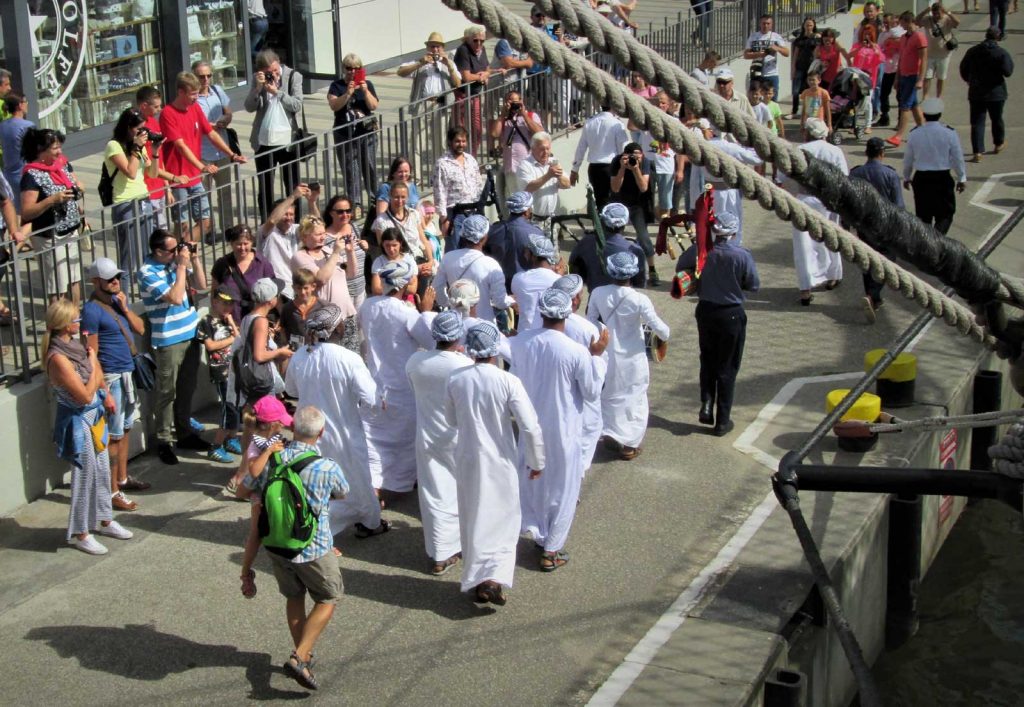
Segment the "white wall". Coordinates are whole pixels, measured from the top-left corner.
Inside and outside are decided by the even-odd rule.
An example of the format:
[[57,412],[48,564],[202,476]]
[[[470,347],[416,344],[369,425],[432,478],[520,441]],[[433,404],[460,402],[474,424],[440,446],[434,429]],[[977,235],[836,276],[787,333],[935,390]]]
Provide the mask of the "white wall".
[[433,31],[439,31],[447,42],[461,38],[464,28],[472,23],[461,13],[449,9],[439,0],[340,0],[341,54],[356,53],[366,65],[421,50],[426,37]]

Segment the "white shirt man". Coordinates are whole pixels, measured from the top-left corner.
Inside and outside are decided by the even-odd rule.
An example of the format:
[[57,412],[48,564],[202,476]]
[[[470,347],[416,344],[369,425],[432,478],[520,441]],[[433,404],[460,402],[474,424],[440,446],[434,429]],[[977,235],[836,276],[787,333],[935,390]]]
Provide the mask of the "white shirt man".
[[773,19],[769,16],[762,16],[759,21],[759,30],[752,33],[748,38],[745,45],[744,58],[755,61],[760,60],[762,64],[761,74],[762,78],[772,81],[778,95],[778,78],[777,53],[787,58],[789,54],[789,44],[784,38],[773,30]]
[[[504,604],[506,600],[502,586],[512,586],[521,521],[519,490],[519,462],[521,453],[531,476],[538,477],[545,466],[543,439],[536,413],[520,380],[495,365],[500,332],[488,322],[472,327],[466,334],[466,352],[477,364],[457,370],[450,375],[444,405],[446,421],[458,430],[454,456],[463,558],[461,589],[465,592],[476,590],[476,601]],[[518,425],[520,444],[516,439],[512,424],[513,417]]]
[[570,188],[570,182],[563,169],[551,154],[551,138],[548,133],[540,132],[532,136],[530,154],[520,163],[516,173],[517,183],[516,191],[525,191],[533,194],[533,219],[538,220],[545,220],[557,214],[559,202],[559,190]]
[[522,531],[530,533],[535,541],[544,547],[540,569],[551,572],[569,560],[563,549],[574,517],[584,470],[581,445],[585,402],[599,400],[604,376],[605,361],[590,352],[601,353],[608,339],[589,350],[564,335],[565,321],[571,313],[571,298],[567,293],[552,288],[543,293],[538,305],[544,327],[512,336],[513,372],[521,379],[535,409],[543,433],[545,456],[544,474],[539,479],[529,479],[526,469],[520,474],[520,495],[522,511]]
[[342,337],[336,330],[343,320],[340,308],[330,303],[311,314],[307,322],[307,330],[314,338],[312,349],[302,345],[292,357],[286,373],[285,386],[288,394],[298,399],[300,408],[311,404],[323,411],[326,418],[326,425],[318,447],[323,456],[332,459],[342,467],[350,487],[344,499],[332,500],[330,507],[332,532],[339,533],[354,523],[373,532],[384,532],[390,526],[381,520],[380,505],[374,492],[370,472],[367,444],[360,411],[370,411],[377,405],[377,387],[360,356],[339,345]]
[[291,261],[298,249],[298,225],[296,221],[296,202],[304,196],[309,201],[310,211],[313,215],[319,215],[319,209],[315,205],[318,194],[314,194],[308,187],[302,185],[295,188],[293,193],[276,204],[259,230],[260,241],[259,246],[260,254],[273,266],[275,277],[290,284],[292,279]]
[[456,563],[461,547],[454,454],[457,429],[447,424],[442,403],[445,398],[449,377],[452,372],[472,365],[472,361],[460,352],[460,340],[464,335],[462,319],[458,313],[446,310],[435,317],[430,331],[437,344],[437,349],[413,353],[405,367],[415,396],[417,413],[416,456],[419,501],[426,553],[435,561],[431,573],[439,576]]
[[517,273],[513,278],[511,283],[512,295],[519,307],[519,319],[517,328],[520,332],[541,327],[541,320],[537,311],[537,304],[542,293],[558,279],[559,273],[554,269],[559,261],[559,255],[550,239],[531,235],[529,249],[533,258],[533,267],[529,270]]
[[589,159],[588,172],[588,181],[594,190],[596,203],[599,209],[607,203],[611,192],[610,183],[610,164],[630,140],[624,124],[604,106],[601,112],[587,120],[582,130],[573,161],[570,176],[570,183],[573,187],[578,182],[579,170],[585,156]]
[[514,303],[505,290],[505,276],[500,264],[494,259],[482,253],[490,225],[484,216],[476,214],[465,219],[461,233],[459,249],[445,253],[441,260],[433,283],[439,305],[446,307],[450,305],[447,289],[452,284],[461,279],[473,280],[479,291],[480,299],[476,306],[476,315],[479,319],[495,323],[495,310],[505,310]]

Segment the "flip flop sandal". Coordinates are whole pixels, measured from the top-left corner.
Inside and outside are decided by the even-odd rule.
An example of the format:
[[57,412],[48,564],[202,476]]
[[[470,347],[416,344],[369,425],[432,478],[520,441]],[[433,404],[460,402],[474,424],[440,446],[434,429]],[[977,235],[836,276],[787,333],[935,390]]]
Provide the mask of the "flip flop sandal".
[[446,572],[457,564],[459,557],[458,555],[454,555],[443,561],[435,563],[430,571],[433,576],[440,576],[446,573]]
[[251,599],[256,595],[257,591],[255,580],[255,574],[254,570],[250,569],[247,574],[241,577],[242,586],[241,587],[241,592],[245,598]]
[[311,669],[311,663],[300,660],[294,651],[283,667],[286,673],[304,687],[310,690],[317,690],[319,686]]
[[552,572],[568,563],[569,557],[567,553],[563,551],[559,551],[554,553],[544,553],[540,560],[540,567],[543,572]]
[[641,447],[629,447],[623,446],[620,455],[620,459],[628,461],[634,459],[639,455],[641,451]]
[[390,522],[382,519],[380,524],[377,528],[371,529],[360,523],[355,524],[355,534],[357,538],[364,539],[383,534],[389,531],[392,527]]

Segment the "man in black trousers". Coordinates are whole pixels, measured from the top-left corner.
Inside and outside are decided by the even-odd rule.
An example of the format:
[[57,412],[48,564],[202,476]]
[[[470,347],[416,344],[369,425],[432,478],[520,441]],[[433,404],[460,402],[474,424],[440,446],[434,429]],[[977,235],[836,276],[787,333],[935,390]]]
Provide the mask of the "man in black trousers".
[[989,27],[984,41],[967,50],[959,66],[960,75],[968,84],[968,98],[970,113],[973,162],[980,162],[985,150],[985,129],[986,115],[991,119],[994,153],[1000,153],[1005,147],[1005,127],[1003,119],[1003,109],[1008,97],[1006,78],[1012,75],[1014,64],[1011,55],[997,43],[1001,34],[999,27]]
[[939,121],[945,105],[941,99],[929,98],[920,105],[925,119],[924,124],[912,129],[907,140],[903,163],[904,188],[909,189],[913,186],[916,215],[925,223],[945,235],[951,226],[956,207],[955,193],[962,193],[966,186],[966,169],[962,150],[956,129]]
[[[700,386],[701,406],[698,418],[701,424],[714,425],[713,432],[716,436],[725,436],[735,427],[731,415],[736,379],[742,360],[747,319],[743,306],[745,299],[744,291],[756,292],[761,284],[751,252],[731,242],[737,234],[739,223],[735,215],[724,212],[717,215],[712,230],[715,240],[698,279],[699,302],[695,313],[700,351]],[[697,258],[696,245],[680,255],[676,271],[695,269]]]

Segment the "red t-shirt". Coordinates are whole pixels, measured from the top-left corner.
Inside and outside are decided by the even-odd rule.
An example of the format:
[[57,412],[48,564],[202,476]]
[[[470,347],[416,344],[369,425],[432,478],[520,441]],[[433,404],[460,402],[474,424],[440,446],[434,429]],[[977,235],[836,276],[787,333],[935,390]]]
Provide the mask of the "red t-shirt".
[[193,186],[200,182],[200,170],[184,158],[177,146],[173,143],[182,138],[195,157],[201,158],[201,138],[212,131],[212,127],[199,104],[195,103],[185,110],[180,110],[171,103],[164,106],[160,116],[160,128],[165,137],[165,142],[162,152],[165,169],[175,175],[183,175],[191,178],[187,186]]
[[877,46],[872,47],[861,44],[851,50],[852,65],[868,74],[873,89],[876,81],[878,67],[884,59],[883,53]]
[[922,31],[917,30],[912,32],[907,32],[900,41],[898,72],[899,76],[912,76],[924,74],[924,67],[920,64],[919,50],[928,46],[928,39]]
[[[165,180],[161,178],[152,178],[145,176],[145,184],[150,193],[150,199],[159,199],[163,197],[165,193]],[[149,117],[145,123],[145,128],[150,132],[161,133],[159,121],[154,117]],[[146,147],[148,156],[150,160],[155,159],[156,156],[151,143],[147,143]]]

